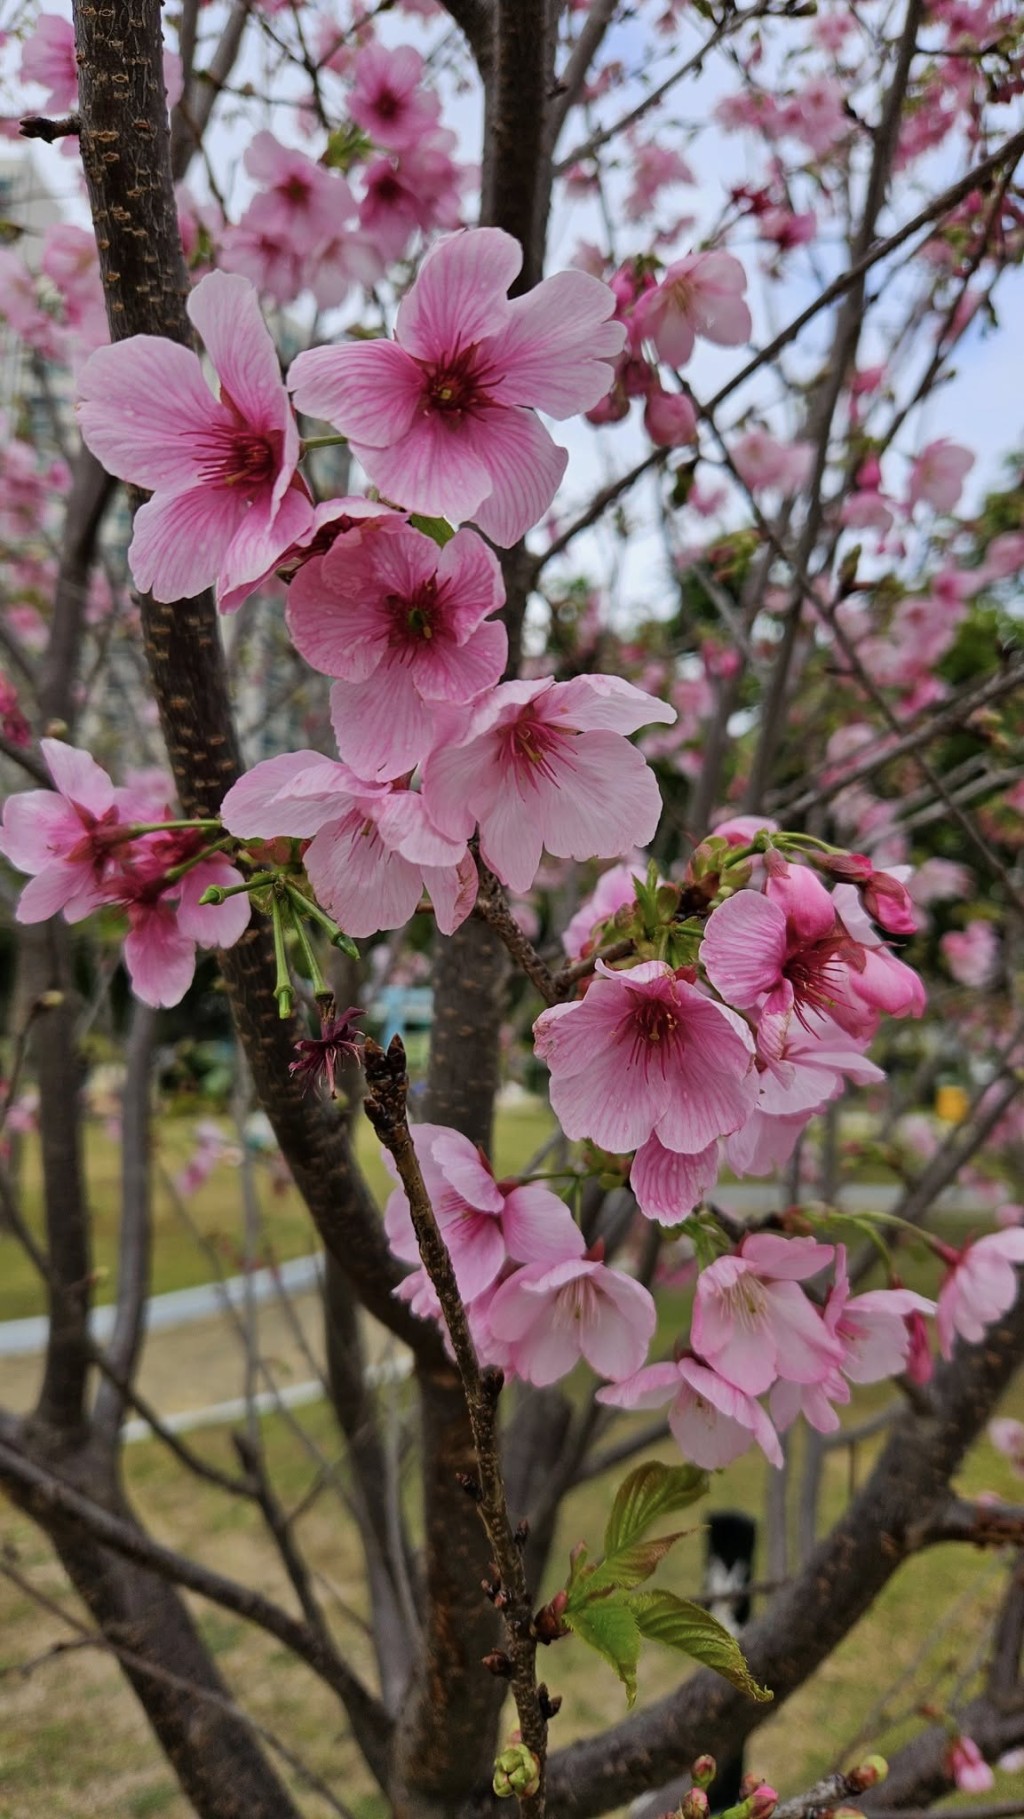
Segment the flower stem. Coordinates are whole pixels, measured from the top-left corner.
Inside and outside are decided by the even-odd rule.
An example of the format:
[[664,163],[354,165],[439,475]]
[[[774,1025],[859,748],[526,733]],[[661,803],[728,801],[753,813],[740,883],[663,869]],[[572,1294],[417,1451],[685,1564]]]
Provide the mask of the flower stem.
[[282,898],[276,891],[271,900],[271,913],[276,971],[274,994],[278,1004],[279,1017],[284,1021],[291,1015],[294,999],[294,989],[291,981],[286,950]]

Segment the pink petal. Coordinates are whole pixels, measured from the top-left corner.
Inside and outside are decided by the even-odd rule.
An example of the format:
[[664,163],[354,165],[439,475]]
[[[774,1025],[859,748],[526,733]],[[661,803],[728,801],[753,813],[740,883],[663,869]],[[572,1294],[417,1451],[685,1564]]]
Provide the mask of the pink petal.
[[331,718],[340,757],[360,776],[372,781],[387,781],[410,773],[425,759],[435,742],[435,716],[419,694],[408,665],[389,656],[362,682],[335,681],[330,692]]
[[592,408],[608,393],[612,379],[612,364],[625,342],[625,326],[612,320],[616,297],[608,285],[580,271],[563,271],[543,281],[526,295],[509,303],[507,324],[488,339],[484,352],[502,376],[489,387],[490,395],[503,404],[531,406],[558,420]]
[[423,394],[423,371],[393,341],[377,340],[312,349],[299,354],[289,368],[288,382],[297,411],[328,422],[354,442],[383,450],[409,433]]
[[250,425],[263,429],[290,429],[293,442],[292,463],[298,454],[298,442],[274,344],[262,315],[256,291],[247,278],[215,270],[204,277],[188,296],[188,314],[197,328],[224,391]]
[[170,910],[160,906],[145,914],[124,939],[124,957],[134,993],[143,1002],[157,1008],[171,1008],[183,999],[193,979],[195,967],[195,943],[181,932]]
[[210,885],[217,885],[228,890],[245,882],[242,876],[226,859],[212,858],[194,867],[181,881],[177,915],[180,932],[206,948],[228,948],[234,945],[245,932],[251,919],[251,903],[248,895],[243,893],[230,897],[221,905],[210,904],[202,905],[199,900]]
[[271,839],[280,836],[305,838],[317,833],[327,820],[337,819],[351,804],[344,786],[349,774],[340,766],[334,767],[338,781],[335,788],[328,772],[328,786],[315,795],[284,795],[289,786],[319,772],[328,762],[318,753],[308,750],[285,754],[261,762],[237,781],[227,793],[221,807],[221,819],[229,832],[240,838]]
[[741,890],[715,909],[708,920],[700,950],[700,958],[708,978],[727,1002],[745,1008],[754,1005],[762,993],[770,990],[779,980],[787,949],[786,917],[779,907],[753,890]]
[[62,795],[97,817],[101,817],[113,806],[115,798],[114,786],[108,774],[97,763],[88,752],[52,738],[43,738],[40,742],[40,749],[55,784]]
[[382,930],[404,926],[414,912],[422,891],[421,870],[385,847],[376,828],[354,812],[343,821],[328,824],[317,834],[304,855],[307,874],[318,899],[346,932],[355,937],[366,937]]
[[99,906],[103,899],[100,890],[83,876],[83,868],[79,865],[54,861],[46,866],[24,886],[18,901],[15,919],[24,926],[44,921],[72,905],[86,886],[86,907],[76,919],[80,919]]
[[644,1367],[627,1379],[605,1385],[596,1392],[596,1399],[603,1404],[634,1410],[645,1410],[663,1406],[678,1394],[680,1381],[678,1365],[671,1362],[662,1362]]
[[585,1247],[582,1235],[565,1203],[554,1193],[540,1185],[528,1183],[513,1189],[503,1199],[502,1226],[509,1255],[515,1260],[526,1264],[557,1261],[582,1256]]
[[374,808],[374,815],[381,839],[390,850],[400,852],[404,858],[421,865],[438,866],[459,864],[464,848],[464,842],[450,839],[439,831],[431,820],[424,797],[419,793],[409,790],[397,789],[382,798]]
[[96,349],[79,373],[77,416],[83,439],[108,472],[146,488],[182,488],[193,485],[201,457],[196,447],[199,434],[223,416],[202,376],[200,362],[193,352],[159,336],[133,336],[112,346]]
[[466,852],[457,865],[441,867],[423,866],[423,885],[433,905],[437,927],[443,935],[450,936],[466,920],[475,905],[479,884],[479,875],[472,853]]
[[437,1126],[429,1143],[430,1154],[442,1175],[455,1191],[472,1206],[490,1214],[501,1215],[504,1205],[504,1199],[489,1168],[482,1159],[479,1151],[469,1138],[449,1127]]
[[718,1177],[718,1142],[713,1142],[697,1154],[686,1155],[666,1149],[657,1136],[653,1135],[637,1150],[630,1173],[630,1185],[642,1213],[667,1225],[674,1225],[685,1219],[713,1187]]
[[479,459],[488,459],[492,487],[473,515],[481,530],[502,548],[509,548],[546,514],[568,465],[568,452],[556,445],[533,412],[518,408],[479,409],[471,426],[472,444]]
[[457,233],[440,240],[423,260],[415,282],[400,304],[396,322],[396,340],[413,355],[428,362],[440,361],[494,333],[508,313],[507,291],[522,266],[522,251],[516,239],[498,228],[486,227]]
[[593,1319],[583,1319],[580,1324],[583,1355],[597,1373],[613,1380],[630,1376],[643,1365],[656,1324],[656,1309],[650,1293],[642,1285],[620,1271],[602,1266],[592,1281],[600,1293]]
[[226,551],[249,509],[245,500],[221,488],[194,486],[188,491],[173,494],[159,493],[136,512],[133,537],[127,557],[137,589],[163,602],[191,599],[212,583],[219,571]]
[[[221,610],[236,610],[250,591],[272,572],[292,546],[302,541],[313,526],[314,508],[305,492],[296,487],[289,487],[278,506],[274,507],[269,494],[255,499],[237,527],[224,556],[216,583],[216,599]],[[230,608],[224,604],[230,597]]]
[[399,438],[387,447],[372,446],[362,440],[353,439],[353,449],[370,478],[383,494],[411,511],[448,518],[453,524],[476,517],[493,484],[490,461],[493,457],[493,442],[485,435],[476,435],[477,424],[457,419],[450,421],[435,411],[416,416]]
[[673,724],[677,718],[677,709],[617,675],[592,674],[578,677],[569,682],[555,685],[550,692],[551,709],[549,717],[554,718],[557,704],[557,714],[582,731],[604,731],[627,735],[653,723]]
[[556,788],[539,791],[536,808],[545,848],[554,855],[581,860],[621,855],[630,852],[634,845],[646,845],[654,836],[661,818],[662,802],[657,780],[638,749],[626,743],[618,733],[582,733],[572,745],[571,774],[559,779]]
[[[9,796],[3,808],[3,832],[0,838],[0,850],[17,870],[36,874],[51,865],[56,857],[77,845],[83,834],[82,820],[62,794],[48,790],[30,790]],[[43,740],[41,746],[60,742]]]

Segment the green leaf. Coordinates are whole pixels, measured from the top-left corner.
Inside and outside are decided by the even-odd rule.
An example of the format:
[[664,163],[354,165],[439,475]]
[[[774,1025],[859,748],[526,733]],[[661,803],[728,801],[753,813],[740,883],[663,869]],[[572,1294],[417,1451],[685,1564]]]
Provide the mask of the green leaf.
[[432,517],[414,513],[409,516],[409,523],[423,534],[432,539],[442,549],[455,536],[455,529],[442,517]]
[[709,1611],[670,1592],[658,1590],[634,1595],[628,1603],[640,1634],[682,1652],[715,1671],[755,1701],[768,1703],[773,1697],[772,1692],[754,1682],[736,1639]]
[[569,1585],[569,1611],[581,1608],[594,1599],[606,1597],[610,1592],[633,1589],[653,1574],[660,1562],[686,1531],[678,1531],[670,1535],[638,1543],[608,1556],[602,1561],[575,1574]]
[[565,1612],[565,1620],[576,1635],[603,1656],[614,1669],[626,1690],[628,1706],[633,1706],[636,1696],[636,1675],[640,1646],[640,1632],[637,1620],[630,1605],[621,1599],[605,1598],[572,1613]]
[[708,1473],[692,1465],[672,1466],[656,1461],[647,1461],[628,1476],[617,1492],[605,1531],[604,1546],[606,1556],[612,1556],[633,1545],[663,1516],[689,1506],[708,1492]]

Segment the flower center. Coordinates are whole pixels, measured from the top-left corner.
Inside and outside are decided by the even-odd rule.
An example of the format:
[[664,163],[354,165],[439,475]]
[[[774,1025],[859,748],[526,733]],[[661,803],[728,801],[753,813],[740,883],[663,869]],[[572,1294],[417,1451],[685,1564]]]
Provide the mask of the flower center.
[[481,367],[478,345],[474,345],[455,354],[443,364],[426,369],[424,397],[427,408],[449,418],[456,417],[491,402],[485,388],[486,373]]
[[207,452],[205,459],[199,470],[201,480],[215,487],[238,488],[243,494],[250,495],[272,481],[280,465],[282,438],[281,431],[265,432],[242,426],[236,428],[218,428],[204,438]]
[[557,727],[537,717],[527,707],[510,725],[503,729],[500,762],[504,768],[511,768],[522,793],[536,789],[542,780],[557,787],[563,779],[560,773],[567,765],[572,768],[571,741],[574,736],[574,729]]
[[445,632],[443,601],[440,597],[436,579],[432,577],[420,584],[411,595],[387,594],[384,602],[392,621],[388,644],[393,647],[404,647],[408,655],[414,655]]

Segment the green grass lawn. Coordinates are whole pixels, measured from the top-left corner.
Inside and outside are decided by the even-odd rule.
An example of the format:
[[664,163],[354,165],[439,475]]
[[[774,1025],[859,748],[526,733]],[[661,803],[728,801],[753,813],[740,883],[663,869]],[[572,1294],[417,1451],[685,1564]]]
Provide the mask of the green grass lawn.
[[[164,1118],[158,1122],[155,1133],[153,1293],[204,1284],[216,1274],[216,1264],[229,1275],[243,1268],[241,1182],[239,1168],[220,1163],[201,1188],[186,1201],[187,1221],[171,1184],[195,1148],[193,1120]],[[98,1303],[114,1299],[120,1204],[120,1148],[101,1122],[86,1124],[85,1149]],[[290,1184],[276,1186],[268,1162],[257,1160],[254,1167],[263,1216],[263,1261],[283,1261],[314,1249],[318,1239],[298,1193]],[[504,1109],[497,1119],[495,1162],[499,1176],[522,1168],[543,1143],[551,1128],[551,1117],[539,1101]],[[46,1305],[35,1270],[16,1240],[0,1231],[0,1321],[42,1313]],[[22,1211],[35,1232],[42,1230],[43,1205],[38,1143],[28,1138],[21,1166]],[[377,1141],[365,1119],[358,1119],[355,1149],[375,1195],[382,1203],[392,1184],[381,1163]],[[227,1135],[228,1121],[218,1120]]]

